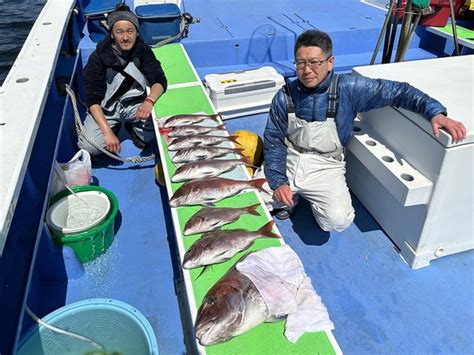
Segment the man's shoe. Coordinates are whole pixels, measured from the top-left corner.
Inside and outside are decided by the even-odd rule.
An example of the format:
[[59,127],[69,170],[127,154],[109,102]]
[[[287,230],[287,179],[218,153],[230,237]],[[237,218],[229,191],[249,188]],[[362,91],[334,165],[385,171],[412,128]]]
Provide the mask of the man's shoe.
[[141,139],[137,134],[133,128],[133,125],[129,122],[125,122],[125,124],[124,126],[126,130],[129,134],[130,135],[135,146],[140,149],[144,149],[148,147],[149,145],[150,144],[146,142]]
[[281,220],[285,220],[289,218],[292,212],[292,208],[285,208],[281,209],[275,210],[275,217]]

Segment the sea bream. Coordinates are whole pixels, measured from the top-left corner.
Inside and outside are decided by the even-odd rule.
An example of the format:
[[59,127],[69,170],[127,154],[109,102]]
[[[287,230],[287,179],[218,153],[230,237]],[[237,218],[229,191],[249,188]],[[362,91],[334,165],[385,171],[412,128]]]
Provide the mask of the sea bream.
[[202,237],[193,244],[186,252],[183,258],[183,268],[188,269],[225,262],[237,254],[237,253],[246,249],[252,245],[256,239],[261,237],[272,238],[282,238],[277,234],[272,232],[274,222],[270,221],[257,231],[249,231],[244,229],[226,230],[218,230],[204,233]]
[[233,136],[206,135],[195,135],[187,137],[179,137],[172,140],[167,147],[169,151],[174,151],[186,148],[191,148],[201,146],[213,146],[225,142],[230,142],[237,143],[237,137]]
[[198,311],[194,327],[195,329],[195,335],[201,345],[206,346],[226,341],[247,331],[265,322],[270,322],[278,320],[271,316],[267,307],[261,295],[256,287],[249,278],[240,273],[234,266],[208,291]]
[[245,150],[242,148],[230,148],[226,147],[204,146],[202,147],[186,148],[178,150],[174,156],[172,156],[172,162],[176,164],[191,162],[199,160],[210,159],[224,156],[228,154],[235,154],[240,155],[242,158],[243,156],[242,152]]
[[242,214],[246,214],[260,216],[260,213],[255,210],[261,205],[259,203],[252,205],[238,208],[226,207],[204,207],[193,215],[185,224],[183,234],[188,235],[211,231],[219,228],[224,225],[231,223],[239,219]]
[[225,198],[236,195],[242,191],[248,189],[254,189],[263,190],[263,184],[267,181],[264,178],[251,180],[237,180],[217,177],[203,180],[195,180],[184,183],[180,188],[176,190],[170,200],[170,207],[178,207],[188,205],[211,205]]
[[211,120],[220,123],[220,115],[216,114],[212,115],[200,114],[178,114],[180,115],[175,115],[168,118],[162,126],[166,128],[182,126],[195,124],[207,120]]
[[218,126],[213,126],[191,125],[187,125],[170,128],[161,128],[160,131],[167,133],[167,136],[171,138],[188,136],[202,134],[215,131],[224,131],[226,130],[225,126],[222,124]]
[[234,169],[240,165],[252,166],[247,158],[242,158],[240,159],[210,159],[194,161],[189,162],[179,167],[175,172],[171,179],[172,182],[180,182],[198,179],[214,177]]

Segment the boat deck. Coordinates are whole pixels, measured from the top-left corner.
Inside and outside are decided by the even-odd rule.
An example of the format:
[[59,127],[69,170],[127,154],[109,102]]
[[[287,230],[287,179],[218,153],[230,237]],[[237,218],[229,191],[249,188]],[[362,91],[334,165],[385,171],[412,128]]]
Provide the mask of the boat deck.
[[[301,259],[315,289],[321,297],[335,326],[333,333],[342,351],[348,354],[388,353],[401,354],[466,354],[474,352],[474,289],[473,278],[474,252],[466,252],[436,260],[429,267],[413,270],[401,259],[395,246],[357,198],[353,196],[356,217],[354,223],[342,233],[326,233],[318,227],[306,202],[302,199],[289,220],[276,222],[285,242],[293,248]],[[96,183],[114,192],[118,199],[120,212],[116,224],[116,237],[110,249],[96,261],[86,264],[82,275],[63,281],[44,281],[37,272],[33,281],[38,284],[38,315],[45,315],[63,305],[84,299],[101,297],[117,299],[131,304],[146,316],[156,333],[160,354],[185,354],[189,349],[185,343],[194,336],[187,334],[186,314],[177,291],[182,287],[175,239],[166,189],[155,182],[154,161],[140,164],[116,164],[107,160],[94,160],[93,175]],[[219,1],[191,0],[185,2],[185,10],[201,19],[201,23],[192,25],[189,38],[182,41],[201,79],[208,73],[246,69],[263,65],[272,65],[283,74],[292,77],[292,50],[294,38],[305,28],[316,28],[329,32],[334,40],[337,72],[348,72],[353,66],[368,64],[385,16],[383,11],[355,0],[315,1]],[[266,113],[224,121],[228,132],[245,129],[262,135],[266,122]],[[406,60],[431,58],[436,56],[431,50],[419,48],[420,39],[415,35]],[[140,153],[122,131],[122,156],[133,156]],[[285,49],[274,53],[261,46],[261,35],[276,33],[272,47],[281,47]],[[82,45],[83,62],[94,47],[85,40]],[[36,269],[40,270],[48,261],[46,256],[38,255]],[[25,320],[24,329],[33,322]]]

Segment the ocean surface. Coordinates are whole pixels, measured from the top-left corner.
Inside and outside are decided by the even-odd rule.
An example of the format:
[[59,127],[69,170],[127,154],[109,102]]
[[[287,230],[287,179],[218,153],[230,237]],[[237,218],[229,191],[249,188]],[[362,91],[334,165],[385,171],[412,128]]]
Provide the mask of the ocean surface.
[[38,15],[46,2],[46,0],[0,0],[0,85],[2,84],[22,47],[27,36]]

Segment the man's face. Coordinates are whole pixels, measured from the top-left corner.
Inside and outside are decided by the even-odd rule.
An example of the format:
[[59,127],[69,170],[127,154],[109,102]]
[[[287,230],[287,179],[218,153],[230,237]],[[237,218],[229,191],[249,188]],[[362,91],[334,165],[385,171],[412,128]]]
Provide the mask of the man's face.
[[301,83],[308,88],[314,88],[327,78],[328,73],[333,69],[334,57],[326,57],[325,55],[319,47],[300,47],[297,51],[295,61],[297,76]]
[[130,22],[125,20],[121,20],[116,22],[113,26],[111,34],[112,38],[114,39],[115,45],[118,49],[126,51],[132,49],[135,44],[138,33],[136,27]]

